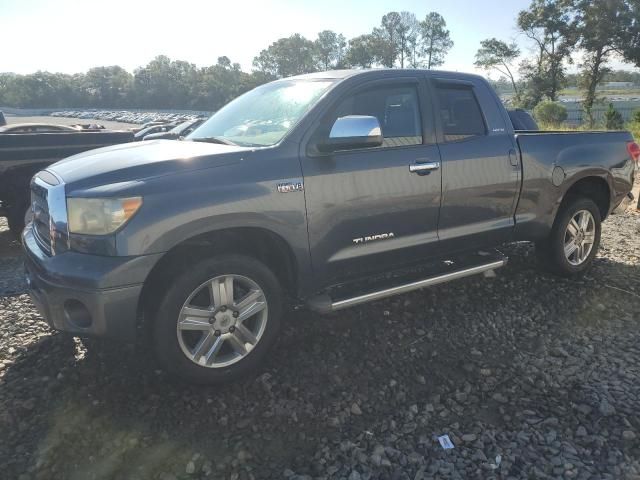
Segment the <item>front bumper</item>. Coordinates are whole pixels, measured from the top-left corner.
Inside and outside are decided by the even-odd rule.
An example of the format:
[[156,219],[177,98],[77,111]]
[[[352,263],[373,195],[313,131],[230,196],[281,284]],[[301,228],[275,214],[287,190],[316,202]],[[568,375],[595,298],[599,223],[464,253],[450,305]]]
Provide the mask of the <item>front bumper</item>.
[[26,277],[30,295],[40,312],[52,328],[81,336],[103,336],[127,342],[134,342],[137,323],[139,301],[144,281],[162,254],[128,257],[112,257],[66,252],[56,256],[49,256],[43,252],[37,244],[29,224],[22,235]]

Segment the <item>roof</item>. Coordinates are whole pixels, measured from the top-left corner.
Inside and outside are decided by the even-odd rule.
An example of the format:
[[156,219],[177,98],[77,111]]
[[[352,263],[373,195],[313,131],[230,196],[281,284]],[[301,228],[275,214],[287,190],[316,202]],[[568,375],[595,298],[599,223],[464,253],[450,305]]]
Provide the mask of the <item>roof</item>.
[[336,79],[340,80],[355,76],[374,75],[394,72],[395,74],[404,73],[422,73],[431,76],[454,76],[458,78],[483,78],[475,74],[460,72],[456,72],[440,70],[414,69],[377,68],[376,68],[369,69],[355,69],[335,70],[311,73],[283,78],[287,80],[294,79]]

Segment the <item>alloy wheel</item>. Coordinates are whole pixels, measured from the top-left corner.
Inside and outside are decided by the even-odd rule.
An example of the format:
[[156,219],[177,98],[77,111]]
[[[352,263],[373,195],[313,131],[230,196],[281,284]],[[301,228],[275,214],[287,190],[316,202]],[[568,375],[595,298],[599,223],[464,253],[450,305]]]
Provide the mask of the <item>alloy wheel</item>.
[[268,319],[268,307],[265,295],[261,288],[251,279],[240,275],[222,275],[211,279],[198,286],[189,296],[180,311],[177,323],[177,336],[180,347],[185,356],[198,365],[209,368],[227,367],[245,358],[256,346],[264,333]]
[[564,251],[566,259],[571,265],[578,266],[585,262],[592,250],[595,242],[596,228],[595,220],[592,214],[587,210],[580,210],[573,215],[567,226],[564,237]]

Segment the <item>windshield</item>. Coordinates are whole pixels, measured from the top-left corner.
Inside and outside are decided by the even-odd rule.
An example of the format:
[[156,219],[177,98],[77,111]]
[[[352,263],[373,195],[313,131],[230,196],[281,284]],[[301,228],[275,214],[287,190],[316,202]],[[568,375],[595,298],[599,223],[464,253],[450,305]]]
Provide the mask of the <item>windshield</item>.
[[264,85],[248,92],[226,105],[188,136],[189,141],[210,138],[220,138],[241,146],[270,146],[279,142],[291,129],[329,87],[333,81],[324,81],[285,80]]

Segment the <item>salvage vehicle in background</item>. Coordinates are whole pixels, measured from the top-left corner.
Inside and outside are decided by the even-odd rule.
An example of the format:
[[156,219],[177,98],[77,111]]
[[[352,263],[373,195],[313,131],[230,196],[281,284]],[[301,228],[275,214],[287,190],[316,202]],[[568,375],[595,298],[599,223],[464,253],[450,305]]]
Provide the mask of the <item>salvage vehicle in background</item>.
[[517,109],[508,110],[508,114],[510,118],[512,124],[515,131],[533,131],[540,130],[536,122],[529,112],[525,111],[527,110],[517,108]]
[[360,70],[317,73],[279,80],[254,89],[219,110],[182,142],[162,140],[105,148],[66,159],[37,174],[32,181],[33,220],[22,233],[27,279],[34,302],[52,327],[78,336],[89,335],[150,342],[165,369],[194,382],[212,383],[230,380],[259,367],[266,352],[278,337],[283,313],[289,303],[326,313],[416,289],[497,269],[508,261],[495,247],[515,240],[535,242],[538,255],[549,270],[568,277],[580,276],[591,266],[600,244],[601,223],[630,193],[640,150],[628,132],[515,132],[509,116],[488,82],[479,76],[439,71],[405,70]]
[[201,118],[199,119],[189,120],[182,123],[178,125],[172,129],[165,132],[161,132],[149,134],[144,136],[143,140],[148,140],[169,139],[174,140],[179,139],[189,134],[193,131],[205,121],[205,119]]
[[146,128],[140,130],[135,133],[133,140],[136,141],[142,141],[148,135],[158,133],[162,133],[167,132],[177,126],[175,123],[167,123],[163,124],[153,125]]
[[12,232],[18,236],[24,226],[25,213],[30,206],[30,180],[35,173],[63,158],[100,147],[133,141],[133,133],[128,131],[95,130],[61,126],[63,130],[53,132],[48,124],[45,131],[38,130],[34,132],[12,131],[13,125],[1,128],[0,137],[0,216],[5,216]]
[[6,126],[0,128],[0,134],[4,134],[41,133],[71,132],[78,132],[80,129],[65,125],[53,124],[31,123],[23,123],[21,124],[13,124]]

